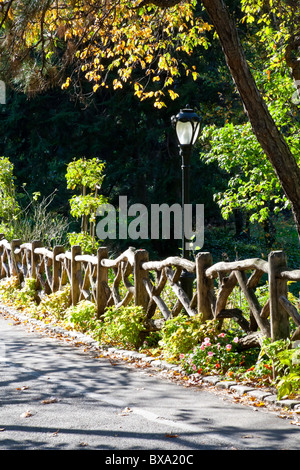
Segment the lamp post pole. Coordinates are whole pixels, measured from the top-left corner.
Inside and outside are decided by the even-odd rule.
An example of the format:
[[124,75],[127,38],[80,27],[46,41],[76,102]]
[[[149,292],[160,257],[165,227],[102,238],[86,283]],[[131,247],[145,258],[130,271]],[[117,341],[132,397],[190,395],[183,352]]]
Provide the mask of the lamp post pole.
[[190,169],[191,147],[187,146],[183,148],[180,148],[180,152],[182,161],[181,167],[182,173],[182,257],[186,259],[190,259],[190,254],[189,250],[186,246],[187,241],[185,235],[185,231],[184,226],[185,222],[184,213],[184,209],[185,205],[190,203]]
[[[186,147],[181,147],[180,151],[182,160],[181,171],[182,169],[182,257],[185,259],[190,259],[190,249],[186,246],[190,240],[187,240],[185,234],[185,210],[184,212],[185,205],[190,203],[190,163],[192,146],[184,146]],[[181,286],[187,295],[190,300],[191,300],[193,293],[193,283],[194,277],[193,273],[183,270],[180,279]]]
[[[180,151],[182,163],[181,165],[182,175],[182,257],[185,259],[190,259],[190,251],[187,245],[190,240],[186,240],[185,233],[185,213],[184,209],[186,205],[190,203],[190,164],[192,148],[198,138],[200,126],[200,118],[188,105],[186,108],[180,111],[178,115],[172,117],[172,124],[175,129]],[[184,269],[180,278],[181,286],[191,300],[193,293],[193,280],[195,276]]]

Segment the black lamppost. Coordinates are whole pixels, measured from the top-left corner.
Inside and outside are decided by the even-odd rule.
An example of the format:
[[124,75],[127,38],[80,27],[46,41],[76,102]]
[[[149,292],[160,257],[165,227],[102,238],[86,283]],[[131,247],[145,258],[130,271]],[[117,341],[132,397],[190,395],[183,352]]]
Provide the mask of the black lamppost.
[[[183,109],[181,109],[179,113],[171,118],[172,124],[175,130],[182,160],[181,170],[182,168],[182,257],[186,259],[190,259],[189,248],[186,247],[188,241],[185,237],[184,222],[184,210],[185,204],[189,204],[190,188],[190,161],[192,149],[199,135],[201,118],[188,105]],[[185,290],[189,297],[192,295],[192,287],[193,277],[188,272],[184,271],[181,278],[181,284],[183,289]]]

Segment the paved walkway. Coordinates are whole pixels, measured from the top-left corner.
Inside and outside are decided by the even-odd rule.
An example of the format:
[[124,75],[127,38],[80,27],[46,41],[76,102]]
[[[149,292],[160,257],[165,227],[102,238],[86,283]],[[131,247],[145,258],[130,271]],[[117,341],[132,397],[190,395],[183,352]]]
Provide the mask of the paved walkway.
[[104,450],[109,452],[124,451],[131,452],[145,450],[151,451],[154,455],[161,451],[187,452],[196,456],[198,450],[298,450],[300,442],[300,428],[295,424],[297,419],[296,413],[280,416],[281,412],[266,408],[256,408],[243,403],[227,392],[215,393],[204,387],[184,387],[181,382],[170,381],[164,374],[143,366],[141,361],[133,364],[118,360],[111,350],[109,357],[104,357],[95,349],[84,344],[80,337],[72,341],[60,331],[52,333],[37,322],[26,322],[26,318],[15,317],[1,313],[0,318],[0,364],[1,368],[0,409],[0,450]]

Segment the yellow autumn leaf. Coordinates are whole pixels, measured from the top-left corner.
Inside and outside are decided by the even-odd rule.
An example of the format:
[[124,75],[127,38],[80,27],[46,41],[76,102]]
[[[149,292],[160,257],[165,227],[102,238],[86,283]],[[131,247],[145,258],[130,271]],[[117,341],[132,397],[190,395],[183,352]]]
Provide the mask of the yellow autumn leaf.
[[174,100],[180,96],[172,90],[168,90],[169,93],[172,100]]
[[62,84],[61,88],[63,89],[67,89],[69,87],[70,83],[70,77],[68,77],[65,82],[65,83]]
[[119,80],[115,79],[113,82],[113,87],[115,90],[119,88],[123,88],[123,86],[121,82]]
[[163,102],[156,101],[154,104],[154,108],[155,107],[159,109],[163,108],[161,107],[166,107],[166,104]]

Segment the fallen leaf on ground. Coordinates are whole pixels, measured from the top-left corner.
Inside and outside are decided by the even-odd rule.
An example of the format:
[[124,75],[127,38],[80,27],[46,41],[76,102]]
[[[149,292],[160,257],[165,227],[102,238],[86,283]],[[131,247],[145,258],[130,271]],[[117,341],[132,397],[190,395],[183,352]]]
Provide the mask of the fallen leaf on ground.
[[122,416],[128,415],[127,414],[132,412],[132,410],[128,407],[127,407],[123,409],[121,413]]
[[50,397],[52,398],[46,399],[41,401],[42,404],[47,404],[54,403],[58,402],[58,399],[54,397]]
[[26,411],[19,416],[23,418],[31,417],[32,415],[31,411],[29,410]]

